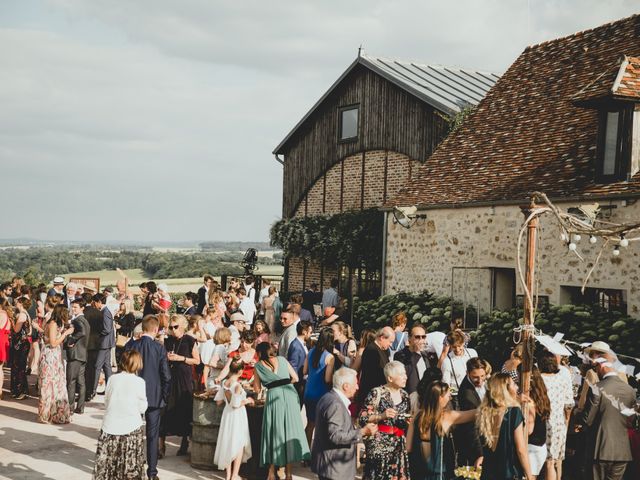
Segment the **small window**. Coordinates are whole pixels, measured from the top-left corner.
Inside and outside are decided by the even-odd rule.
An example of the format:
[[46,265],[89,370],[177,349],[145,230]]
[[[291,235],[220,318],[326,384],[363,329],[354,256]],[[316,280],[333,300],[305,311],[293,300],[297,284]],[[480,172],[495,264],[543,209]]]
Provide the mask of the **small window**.
[[358,139],[358,118],[359,110],[358,106],[351,106],[340,109],[339,116],[339,138],[341,141]]
[[583,295],[581,287],[571,286],[560,286],[560,304],[569,304],[579,305],[583,304],[592,305],[599,305],[602,310],[611,312],[612,311],[617,311],[627,315],[627,290],[598,288],[586,288]]
[[601,110],[599,130],[598,153],[597,176],[599,181],[608,182],[626,180],[630,174],[631,143],[633,126],[633,109],[627,108]]

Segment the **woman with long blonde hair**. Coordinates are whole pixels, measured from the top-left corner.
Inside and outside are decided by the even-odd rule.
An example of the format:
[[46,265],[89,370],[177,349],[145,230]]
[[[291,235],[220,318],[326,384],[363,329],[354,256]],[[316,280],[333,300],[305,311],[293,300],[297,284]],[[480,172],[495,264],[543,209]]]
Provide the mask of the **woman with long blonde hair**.
[[524,435],[524,418],[517,397],[517,387],[508,373],[498,373],[490,378],[487,384],[487,392],[478,410],[476,424],[483,446],[482,480],[510,480],[523,477],[527,480],[533,480],[528,457],[527,446]]
[[429,387],[415,419],[409,426],[407,436],[407,441],[412,477],[429,480],[446,480],[454,478],[455,458],[450,432],[453,426],[474,421],[476,414],[476,410],[458,411],[449,409],[451,398],[451,392],[448,384],[441,381],[433,381]]

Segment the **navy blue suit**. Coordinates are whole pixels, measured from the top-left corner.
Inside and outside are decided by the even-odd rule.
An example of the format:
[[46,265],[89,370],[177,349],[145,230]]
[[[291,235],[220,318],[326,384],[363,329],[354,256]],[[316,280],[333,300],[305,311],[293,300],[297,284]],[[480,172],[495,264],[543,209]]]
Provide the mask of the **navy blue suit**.
[[299,396],[301,407],[303,404],[303,400],[304,388],[306,383],[303,378],[303,369],[305,360],[307,356],[305,349],[299,340],[296,338],[290,343],[287,355],[287,359],[298,375],[299,379],[295,386]]
[[162,408],[166,405],[169,396],[171,379],[167,358],[167,353],[164,346],[144,334],[139,340],[131,341],[124,347],[128,350],[132,348],[141,354],[143,361],[143,367],[138,375],[145,380],[148,407],[145,413],[146,423],[148,478],[158,475],[157,465],[158,457],[158,443]]

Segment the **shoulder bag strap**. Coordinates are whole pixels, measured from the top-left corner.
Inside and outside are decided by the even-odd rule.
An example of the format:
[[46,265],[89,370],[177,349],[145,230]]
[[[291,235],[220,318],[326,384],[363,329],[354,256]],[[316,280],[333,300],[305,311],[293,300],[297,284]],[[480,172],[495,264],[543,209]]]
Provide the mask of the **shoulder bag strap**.
[[459,385],[455,371],[454,365],[450,356],[448,356],[449,361],[451,366],[452,372],[458,391],[459,391],[460,388]]

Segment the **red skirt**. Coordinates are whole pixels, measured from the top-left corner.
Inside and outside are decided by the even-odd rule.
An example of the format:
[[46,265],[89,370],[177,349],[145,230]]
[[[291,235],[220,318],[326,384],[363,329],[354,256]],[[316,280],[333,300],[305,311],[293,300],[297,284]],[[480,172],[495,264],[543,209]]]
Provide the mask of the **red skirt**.
[[10,339],[10,330],[0,330],[0,362],[4,363],[8,361],[9,357]]

